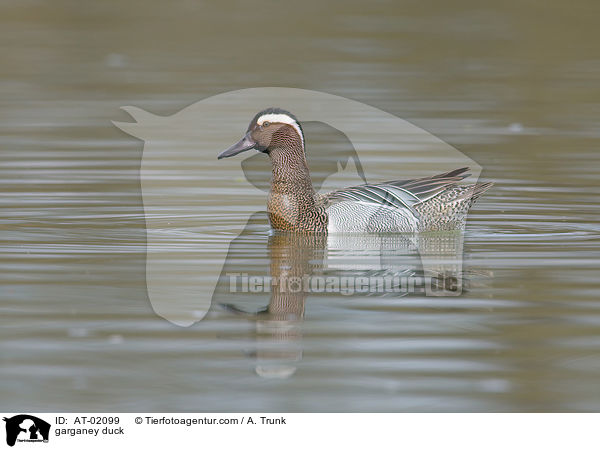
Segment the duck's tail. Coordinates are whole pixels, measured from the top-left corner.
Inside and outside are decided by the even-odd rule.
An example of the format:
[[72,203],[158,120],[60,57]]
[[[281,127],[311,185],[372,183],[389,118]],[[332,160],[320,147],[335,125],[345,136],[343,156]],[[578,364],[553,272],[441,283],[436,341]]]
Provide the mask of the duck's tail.
[[458,187],[465,187],[464,189],[460,189],[457,196],[451,202],[468,202],[470,206],[485,192],[493,186],[493,182],[487,182],[485,183],[475,184],[464,186],[457,186],[454,188],[458,190]]
[[472,205],[481,195],[492,187],[492,182],[467,185],[452,185],[442,192],[434,197],[416,206],[417,210],[421,213],[421,217],[420,227],[422,231],[455,229],[464,227],[469,209]]

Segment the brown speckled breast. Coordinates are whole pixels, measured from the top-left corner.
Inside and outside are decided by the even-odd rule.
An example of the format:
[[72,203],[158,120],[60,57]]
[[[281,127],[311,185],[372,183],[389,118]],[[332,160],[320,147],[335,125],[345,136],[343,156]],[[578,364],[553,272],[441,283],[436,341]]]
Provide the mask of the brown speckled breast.
[[271,226],[275,229],[280,230],[300,232],[327,232],[328,217],[324,208],[316,205],[311,191],[306,191],[302,189],[296,184],[292,190],[289,185],[281,183],[273,183],[268,202],[268,210]]

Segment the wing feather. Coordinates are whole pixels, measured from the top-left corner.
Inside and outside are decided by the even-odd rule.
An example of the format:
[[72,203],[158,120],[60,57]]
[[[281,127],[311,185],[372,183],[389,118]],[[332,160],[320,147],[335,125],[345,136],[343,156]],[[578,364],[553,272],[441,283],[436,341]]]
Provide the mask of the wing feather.
[[362,201],[388,207],[404,209],[408,210],[418,218],[420,214],[413,207],[436,196],[465,178],[469,176],[467,166],[452,171],[429,177],[407,180],[397,180],[374,184],[365,184],[332,191],[320,197],[320,201],[326,205],[341,201]]

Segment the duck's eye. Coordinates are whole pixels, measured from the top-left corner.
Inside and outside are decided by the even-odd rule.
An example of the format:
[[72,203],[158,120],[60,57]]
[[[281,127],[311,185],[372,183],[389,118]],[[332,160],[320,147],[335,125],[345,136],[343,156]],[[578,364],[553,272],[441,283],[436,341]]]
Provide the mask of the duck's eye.
[[264,127],[268,127],[270,124],[270,122],[266,121],[264,121],[262,126]]

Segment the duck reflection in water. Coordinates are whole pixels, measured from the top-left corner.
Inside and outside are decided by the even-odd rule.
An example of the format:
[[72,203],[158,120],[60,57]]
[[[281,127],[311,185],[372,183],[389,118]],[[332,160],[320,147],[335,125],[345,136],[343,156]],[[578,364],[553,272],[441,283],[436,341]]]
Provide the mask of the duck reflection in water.
[[303,326],[307,299],[345,297],[350,301],[357,297],[389,298],[391,304],[408,296],[423,297],[441,295],[447,296],[460,294],[460,256],[462,249],[462,239],[459,232],[425,236],[396,234],[331,236],[333,235],[279,232],[269,235],[265,246],[265,230],[268,226],[267,213],[257,213],[249,221],[244,232],[232,242],[229,254],[213,298],[213,305],[253,324],[249,334],[254,342],[247,352],[255,361],[255,372],[262,377],[283,378],[293,375],[303,354]]

